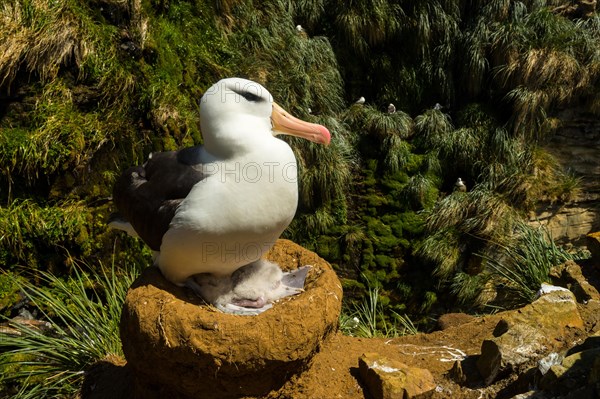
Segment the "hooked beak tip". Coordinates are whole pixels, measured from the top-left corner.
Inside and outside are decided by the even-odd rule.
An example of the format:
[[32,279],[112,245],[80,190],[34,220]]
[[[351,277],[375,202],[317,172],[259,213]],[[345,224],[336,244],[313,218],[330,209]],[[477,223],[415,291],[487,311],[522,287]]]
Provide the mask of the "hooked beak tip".
[[304,121],[294,117],[277,104],[273,103],[272,119],[273,129],[276,132],[282,133],[304,138],[310,141],[325,145],[329,144],[331,139],[331,135],[328,129],[321,125]]

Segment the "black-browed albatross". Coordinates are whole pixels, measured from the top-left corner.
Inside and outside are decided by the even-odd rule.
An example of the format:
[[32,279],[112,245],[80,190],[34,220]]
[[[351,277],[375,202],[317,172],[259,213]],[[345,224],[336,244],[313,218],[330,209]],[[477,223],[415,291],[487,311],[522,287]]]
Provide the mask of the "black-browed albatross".
[[238,311],[240,306],[259,309],[241,313],[255,314],[270,307],[269,303],[284,296],[300,292],[307,270],[301,268],[299,274],[283,275],[279,267],[261,258],[274,244],[295,215],[298,199],[296,160],[289,145],[275,136],[279,134],[293,135],[326,145],[330,143],[330,132],[323,126],[303,121],[292,116],[273,101],[270,93],[260,84],[239,77],[220,80],[204,94],[200,102],[200,121],[204,144],[176,151],[153,153],[143,165],[129,168],[116,181],[112,198],[119,212],[109,225],[138,236],[156,253],[155,262],[166,279],[180,286],[189,285],[207,300],[226,311]]

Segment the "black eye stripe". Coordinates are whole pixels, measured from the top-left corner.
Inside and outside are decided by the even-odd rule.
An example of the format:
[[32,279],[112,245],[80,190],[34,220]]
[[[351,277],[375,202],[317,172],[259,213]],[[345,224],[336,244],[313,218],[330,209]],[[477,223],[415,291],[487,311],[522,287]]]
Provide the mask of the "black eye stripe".
[[243,97],[248,101],[253,102],[259,102],[263,100],[262,98],[255,94],[248,91],[234,91],[238,94]]
[[241,95],[246,99],[246,100],[256,102],[261,100],[261,98],[253,93],[246,92]]

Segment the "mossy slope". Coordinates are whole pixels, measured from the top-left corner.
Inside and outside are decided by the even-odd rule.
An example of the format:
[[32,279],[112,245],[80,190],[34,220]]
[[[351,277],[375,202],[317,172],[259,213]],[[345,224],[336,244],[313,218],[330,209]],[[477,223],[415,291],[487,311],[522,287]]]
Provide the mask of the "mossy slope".
[[[555,109],[577,103],[592,112],[599,111],[600,27],[597,13],[581,18],[556,11],[554,1],[427,1],[405,2],[288,1],[114,0],[10,0],[0,7],[0,198],[2,221],[0,240],[0,266],[11,271],[18,265],[67,273],[76,258],[91,264],[114,257],[116,262],[149,263],[149,254],[136,240],[106,230],[105,222],[112,209],[111,186],[122,168],[143,161],[150,151],[170,150],[201,142],[197,101],[204,91],[219,78],[236,75],[250,78],[265,84],[281,104],[300,117],[328,125],[335,139],[328,149],[298,140],[290,140],[300,162],[300,213],[285,234],[334,262],[351,295],[361,296],[366,285],[382,285],[382,294],[395,308],[421,312],[430,308],[444,290],[468,306],[475,294],[461,289],[462,282],[481,283],[490,271],[478,256],[498,249],[499,237],[519,240],[510,229],[538,199],[568,200],[576,185],[576,178],[566,174],[536,147],[558,124],[551,116]],[[457,176],[469,183],[469,193],[452,193]],[[365,105],[352,104],[360,95],[368,98]],[[386,113],[389,102],[396,104],[397,113]],[[508,221],[497,229],[499,219]]]

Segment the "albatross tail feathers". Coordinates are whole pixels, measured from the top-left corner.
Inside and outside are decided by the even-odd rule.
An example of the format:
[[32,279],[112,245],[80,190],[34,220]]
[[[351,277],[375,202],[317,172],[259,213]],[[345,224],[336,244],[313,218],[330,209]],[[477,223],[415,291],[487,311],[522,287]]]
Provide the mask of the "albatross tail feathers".
[[107,225],[111,228],[124,231],[133,237],[139,237],[139,236],[131,224],[118,213],[114,213],[110,215]]

